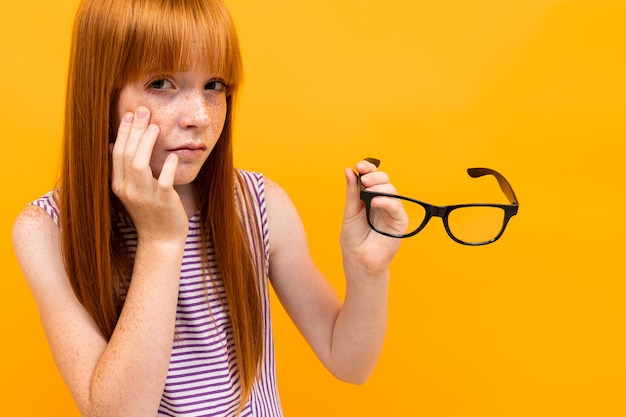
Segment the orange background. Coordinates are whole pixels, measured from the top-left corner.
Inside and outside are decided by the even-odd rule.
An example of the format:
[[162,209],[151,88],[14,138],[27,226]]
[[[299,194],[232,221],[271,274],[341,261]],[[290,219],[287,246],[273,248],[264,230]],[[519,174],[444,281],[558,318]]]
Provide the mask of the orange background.
[[[470,179],[463,170],[471,166],[486,166],[502,172],[511,182],[521,203],[502,240],[491,246],[470,249],[451,242],[437,218],[418,236],[405,241],[392,266],[389,333],[379,365],[367,385],[355,387],[334,380],[322,367],[277,303],[273,304],[281,396],[286,416],[363,416],[396,415],[440,417],[626,416],[626,336],[624,239],[626,234],[624,173],[626,96],[626,4],[621,0],[436,1],[424,0],[355,1],[227,0],[240,32],[247,78],[237,114],[236,161],[239,166],[263,172],[286,188],[302,214],[315,258],[339,292],[344,291],[338,237],[344,197],[343,168],[366,156],[379,157],[401,193],[439,205],[476,201],[507,202],[492,179]],[[63,100],[71,24],[77,1],[4,0],[0,20],[0,113],[2,198],[0,232],[3,279],[0,307],[3,366],[0,387],[4,416],[78,416],[51,360],[31,295],[14,260],[10,242],[10,224],[23,206],[54,186],[61,134]]]

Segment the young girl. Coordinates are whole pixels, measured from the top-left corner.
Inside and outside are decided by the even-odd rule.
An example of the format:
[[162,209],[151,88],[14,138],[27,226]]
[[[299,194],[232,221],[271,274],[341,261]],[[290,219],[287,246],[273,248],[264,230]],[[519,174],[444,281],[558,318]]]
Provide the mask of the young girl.
[[[282,416],[277,390],[268,299],[268,279],[291,318],[324,365],[339,379],[360,384],[368,378],[380,353],[386,328],[388,267],[400,241],[374,233],[367,224],[355,171],[346,168],[347,194],[341,240],[347,290],[343,304],[311,260],[302,224],[285,191],[260,174],[234,169],[232,153],[232,113],[241,76],[241,62],[236,34],[224,5],[217,0],[84,0],[78,11],[74,28],[67,93],[62,172],[59,187],[26,207],[14,224],[14,245],[18,259],[36,301],[53,356],[80,412],[86,416]],[[396,192],[385,174],[363,160],[355,165],[363,187],[382,192]],[[392,220],[404,217],[400,208],[386,208]]]

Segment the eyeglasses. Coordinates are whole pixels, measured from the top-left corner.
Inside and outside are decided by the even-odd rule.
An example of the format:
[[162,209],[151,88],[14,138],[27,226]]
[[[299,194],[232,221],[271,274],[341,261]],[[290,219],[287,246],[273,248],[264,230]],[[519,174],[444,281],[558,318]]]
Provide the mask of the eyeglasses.
[[[476,203],[445,206],[437,206],[404,196],[375,192],[366,190],[361,183],[359,175],[360,198],[365,204],[368,224],[375,231],[383,235],[395,238],[407,238],[415,235],[423,229],[432,217],[441,217],[446,231],[452,240],[463,245],[478,246],[493,243],[501,237],[511,217],[517,214],[519,206],[516,196],[509,182],[497,171],[487,168],[470,168],[466,171],[473,178],[491,175],[496,178],[502,191],[509,200],[510,205],[500,204]],[[408,224],[405,230],[397,230],[398,221],[391,221],[386,208],[396,207],[401,204],[408,218]],[[380,163],[379,159],[371,158],[365,159],[378,167]]]

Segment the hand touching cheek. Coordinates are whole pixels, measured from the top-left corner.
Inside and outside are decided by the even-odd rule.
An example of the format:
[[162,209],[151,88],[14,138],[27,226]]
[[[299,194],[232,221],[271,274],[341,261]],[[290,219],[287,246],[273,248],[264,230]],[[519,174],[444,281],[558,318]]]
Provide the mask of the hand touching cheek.
[[188,227],[187,216],[179,195],[174,189],[174,180],[179,158],[174,154],[169,155],[164,162],[158,177],[155,180],[150,164],[154,146],[160,131],[157,125],[149,123],[150,113],[146,107],[139,107],[135,113],[127,113],[122,116],[115,143],[112,152],[112,190],[119,198],[130,215],[141,239],[165,241],[185,239]]

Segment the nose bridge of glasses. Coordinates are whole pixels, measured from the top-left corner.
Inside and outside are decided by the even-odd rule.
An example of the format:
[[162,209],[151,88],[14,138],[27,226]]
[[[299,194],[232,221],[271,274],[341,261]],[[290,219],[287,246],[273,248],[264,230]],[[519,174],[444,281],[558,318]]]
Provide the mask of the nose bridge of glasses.
[[437,217],[444,218],[446,214],[448,211],[448,207],[446,206],[442,206],[428,205],[428,212],[430,217]]

